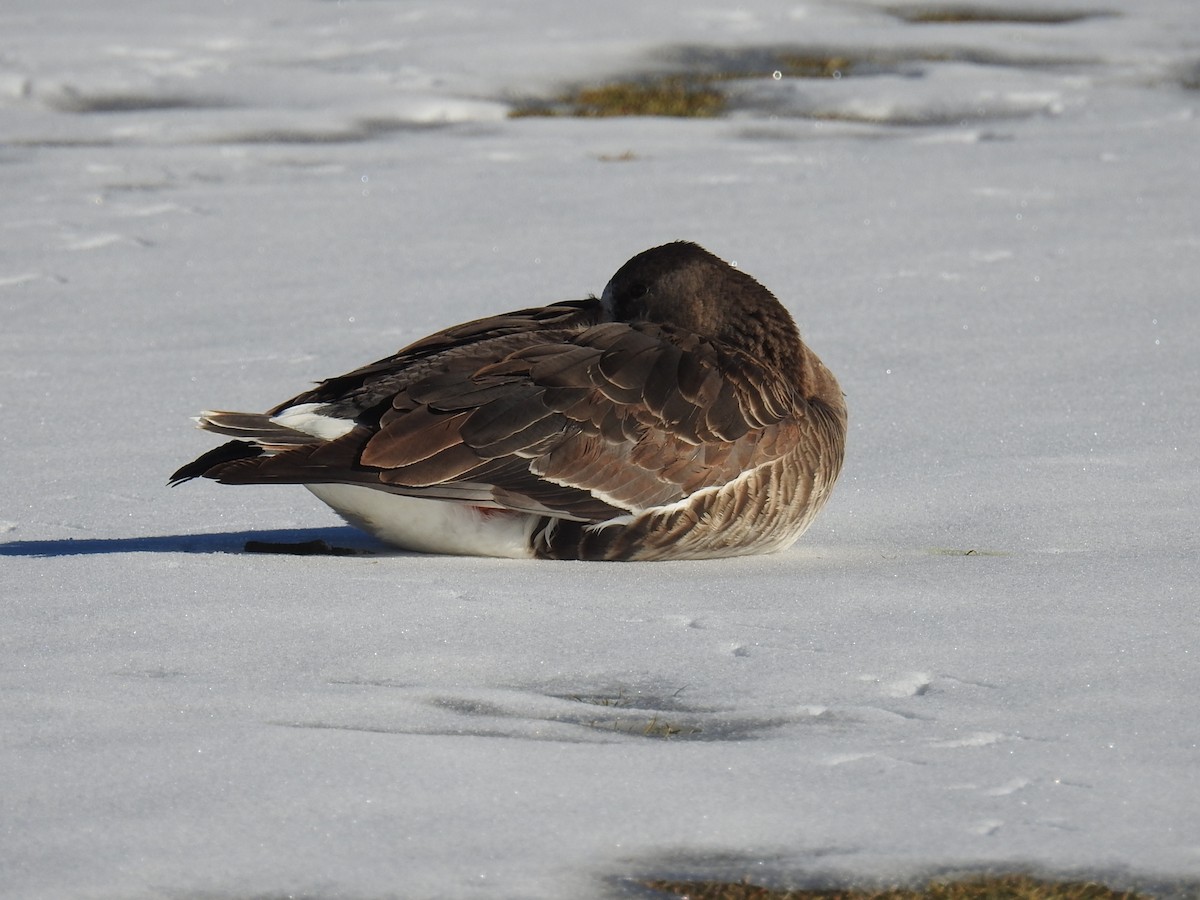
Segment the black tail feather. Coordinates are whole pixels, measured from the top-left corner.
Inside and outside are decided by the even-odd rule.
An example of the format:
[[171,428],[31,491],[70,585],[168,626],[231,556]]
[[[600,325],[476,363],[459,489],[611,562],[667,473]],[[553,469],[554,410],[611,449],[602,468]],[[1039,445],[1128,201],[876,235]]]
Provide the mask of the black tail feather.
[[207,476],[212,470],[225,464],[244,459],[255,458],[264,455],[264,451],[254,444],[243,441],[234,440],[211,450],[190,463],[182,467],[170,476],[169,484],[173,486],[194,478]]

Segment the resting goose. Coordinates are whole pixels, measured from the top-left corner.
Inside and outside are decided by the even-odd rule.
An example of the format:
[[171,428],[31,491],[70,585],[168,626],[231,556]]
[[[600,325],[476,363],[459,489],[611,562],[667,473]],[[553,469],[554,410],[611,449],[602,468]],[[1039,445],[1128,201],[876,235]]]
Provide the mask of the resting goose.
[[675,242],[639,253],[620,268],[599,297],[510,312],[448,328],[350,373],[330,379],[264,413],[204,412],[198,426],[234,438],[173,473],[172,484],[201,476],[226,484],[302,484],[349,522],[395,546],[423,552],[522,558],[605,560],[695,559],[772,552],[793,544],[826,501],[841,468],[847,420],[843,395],[833,375],[803,342],[790,315],[767,288],[694,243]]

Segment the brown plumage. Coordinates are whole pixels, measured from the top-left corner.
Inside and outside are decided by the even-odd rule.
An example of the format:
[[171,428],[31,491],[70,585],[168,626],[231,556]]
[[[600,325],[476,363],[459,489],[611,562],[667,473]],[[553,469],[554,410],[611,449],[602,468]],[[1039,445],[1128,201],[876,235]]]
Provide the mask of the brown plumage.
[[620,268],[600,297],[498,315],[446,329],[369,366],[332,378],[262,414],[208,412],[198,419],[201,427],[237,438],[175,472],[173,483],[200,476],[228,484],[293,483],[306,485],[350,521],[401,547],[438,552],[587,559],[670,559],[715,557],[774,551],[793,543],[825,502],[842,465],[847,413],[837,380],[802,342],[791,316],[765,287],[693,243],[677,242],[642,252]]

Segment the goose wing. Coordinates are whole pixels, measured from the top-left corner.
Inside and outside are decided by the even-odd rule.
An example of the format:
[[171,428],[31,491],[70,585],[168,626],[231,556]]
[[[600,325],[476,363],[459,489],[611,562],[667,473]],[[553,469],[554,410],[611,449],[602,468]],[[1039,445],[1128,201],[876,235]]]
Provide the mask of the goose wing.
[[[202,475],[228,483],[355,483],[404,494],[596,522],[680,501],[700,489],[717,486],[789,452],[810,427],[804,404],[784,381],[753,360],[695,336],[654,324],[604,321],[596,300],[500,315],[440,332],[380,361],[325,382],[259,417],[264,433],[255,437],[249,417],[214,412],[202,425],[241,437],[176,473],[177,479]],[[291,425],[297,408],[344,425],[334,437],[296,436]]]

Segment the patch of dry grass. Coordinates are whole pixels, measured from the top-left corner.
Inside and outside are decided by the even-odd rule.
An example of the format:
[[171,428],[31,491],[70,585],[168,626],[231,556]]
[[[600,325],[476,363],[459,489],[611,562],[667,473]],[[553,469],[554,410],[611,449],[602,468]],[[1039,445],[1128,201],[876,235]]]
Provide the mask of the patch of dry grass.
[[904,21],[916,24],[966,24],[970,23],[1045,24],[1066,24],[1092,18],[1103,13],[1028,9],[1016,10],[998,8],[953,6],[937,6],[893,7],[888,12]]
[[1148,895],[1116,890],[1094,882],[1057,882],[1038,879],[1025,875],[1003,875],[957,881],[933,881],[924,888],[910,889],[832,889],[779,891],[748,884],[726,884],[706,882],[647,881],[642,885],[669,896],[691,900],[1149,900]]
[[520,104],[512,110],[509,117],[560,116],[592,118],[624,116],[652,116],[690,118],[713,118],[725,112],[729,101],[721,83],[742,79],[765,78],[839,78],[851,71],[854,62],[846,56],[796,53],[782,53],[771,59],[769,69],[734,68],[726,71],[680,74],[622,80],[603,84],[578,87],[549,100],[532,100]]
[[684,76],[669,76],[645,81],[622,81],[596,86],[584,87],[563,94],[548,103],[531,103],[516,108],[510,116],[569,116],[591,118],[625,116],[648,116],[710,118],[723,112],[727,102],[724,94],[703,80],[690,79]]
[[794,53],[783,53],[777,60],[778,70],[782,76],[804,78],[840,78],[851,73],[855,64],[849,57],[838,55],[809,55]]

